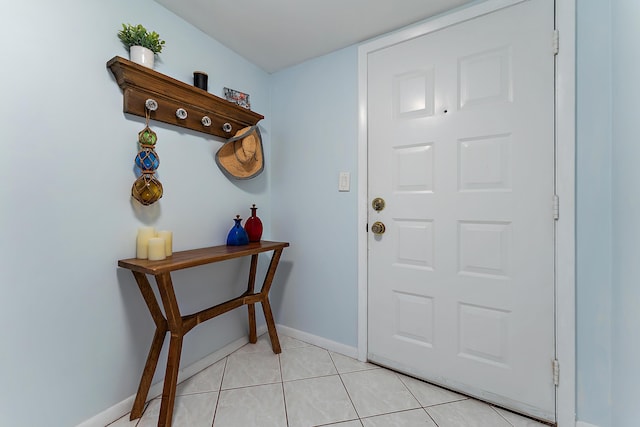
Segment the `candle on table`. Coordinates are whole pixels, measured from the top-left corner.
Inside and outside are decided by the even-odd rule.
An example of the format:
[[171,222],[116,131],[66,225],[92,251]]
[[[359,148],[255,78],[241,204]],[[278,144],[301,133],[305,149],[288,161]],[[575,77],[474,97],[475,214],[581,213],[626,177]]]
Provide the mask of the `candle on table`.
[[166,258],[165,251],[165,239],[158,237],[153,237],[148,240],[148,258],[150,261],[163,260]]
[[158,230],[157,237],[163,238],[165,241],[165,255],[167,256],[171,256],[172,254],[172,232],[167,230],[161,230],[163,231],[159,231]]
[[148,243],[149,239],[155,237],[156,232],[154,227],[140,227],[138,230],[136,245],[136,257],[139,259],[148,259]]

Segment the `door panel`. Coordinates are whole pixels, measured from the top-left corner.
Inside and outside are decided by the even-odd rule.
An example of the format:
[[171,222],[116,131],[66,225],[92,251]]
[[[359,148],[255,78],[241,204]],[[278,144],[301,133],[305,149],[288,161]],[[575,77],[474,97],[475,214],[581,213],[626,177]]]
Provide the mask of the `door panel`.
[[373,361],[540,418],[555,420],[555,389],[551,369],[554,356],[554,236],[553,202],[554,186],[554,59],[552,51],[553,1],[532,0],[368,54],[368,179],[369,201],[378,196],[386,200],[385,210],[369,212],[369,224],[379,220],[387,226],[384,235],[368,234],[368,357]]

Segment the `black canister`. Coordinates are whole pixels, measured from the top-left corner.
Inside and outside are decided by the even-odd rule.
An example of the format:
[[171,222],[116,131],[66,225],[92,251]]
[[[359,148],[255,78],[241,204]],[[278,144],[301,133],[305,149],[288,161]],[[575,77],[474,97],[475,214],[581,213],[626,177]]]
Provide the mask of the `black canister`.
[[208,90],[208,75],[205,73],[201,71],[194,71],[193,76],[194,86],[197,87],[206,91]]

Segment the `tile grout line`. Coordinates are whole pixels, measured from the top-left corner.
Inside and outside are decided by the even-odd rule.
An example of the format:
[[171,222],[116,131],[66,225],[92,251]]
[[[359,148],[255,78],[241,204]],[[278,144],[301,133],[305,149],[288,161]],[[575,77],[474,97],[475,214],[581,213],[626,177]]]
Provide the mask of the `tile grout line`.
[[278,354],[278,361],[280,373],[280,383],[282,391],[283,398],[283,402],[285,413],[285,418],[286,426],[289,427],[289,423],[287,407],[286,398],[284,387],[284,382],[282,370],[282,366],[281,355],[284,350],[285,349],[281,349],[281,354]]
[[424,407],[421,407],[417,408],[413,408],[398,410],[387,412],[380,414],[373,415],[366,417],[360,419],[360,420],[365,419],[370,419],[384,416],[394,414],[405,413],[422,409],[433,421],[436,426],[439,427],[439,426],[431,417],[426,411]]
[[358,411],[349,392],[349,391],[344,382],[342,377],[342,373],[339,370],[332,355],[331,356],[331,352],[328,352],[331,360],[334,365],[335,368],[341,383],[343,386],[351,404],[354,409],[355,412],[361,425],[363,425],[362,420]]
[[218,395],[217,397],[212,420],[212,427],[214,427],[215,423],[215,419],[217,414],[217,411],[221,396],[222,390],[222,386],[224,379],[224,378],[226,371],[228,359],[229,355],[224,358],[224,365],[220,382],[218,389]]
[[513,427],[513,424],[507,419],[497,410],[495,406],[491,405],[489,405],[495,413],[503,419],[508,424]]
[[436,427],[439,427],[439,425],[436,420],[432,417],[428,410],[424,407],[423,408],[423,409],[429,418],[430,419],[431,419]]
[[[437,427],[439,427],[439,425],[436,421],[427,410],[425,406],[420,401],[411,389],[403,380],[402,376],[397,373],[394,372],[400,381],[419,404],[421,409],[423,410],[436,426]],[[433,406],[435,405],[431,405],[429,406]]]

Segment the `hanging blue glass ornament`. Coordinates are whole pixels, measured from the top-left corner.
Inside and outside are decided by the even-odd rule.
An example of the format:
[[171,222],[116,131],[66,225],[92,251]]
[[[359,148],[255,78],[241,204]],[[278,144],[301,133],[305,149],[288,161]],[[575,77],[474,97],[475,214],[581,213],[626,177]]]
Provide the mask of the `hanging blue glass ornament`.
[[136,155],[135,161],[135,165],[143,171],[155,171],[159,166],[159,158],[156,152],[151,148],[143,146],[142,150]]

